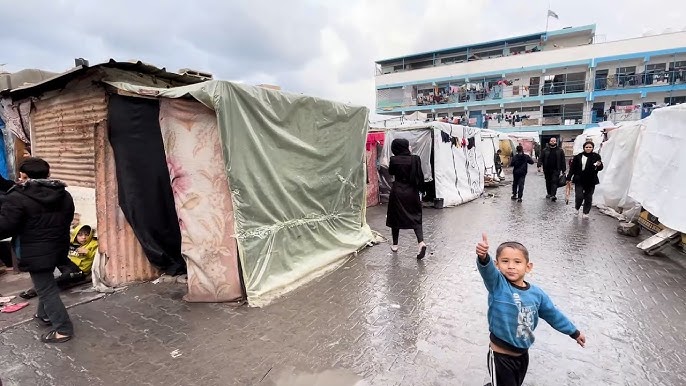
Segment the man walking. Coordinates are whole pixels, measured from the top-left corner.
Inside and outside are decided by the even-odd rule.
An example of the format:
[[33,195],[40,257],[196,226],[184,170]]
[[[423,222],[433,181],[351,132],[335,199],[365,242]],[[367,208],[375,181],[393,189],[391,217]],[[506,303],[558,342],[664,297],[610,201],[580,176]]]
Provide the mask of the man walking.
[[24,158],[19,167],[20,183],[9,190],[7,195],[3,197],[0,209],[0,239],[12,237],[20,270],[29,272],[35,289],[39,298],[37,311],[34,317],[45,325],[52,325],[53,330],[41,336],[41,340],[46,343],[60,343],[70,340],[73,334],[73,326],[66,309],[60,298],[58,286],[53,274],[55,267],[68,257],[70,242],[70,224],[74,215],[74,201],[62,182],[48,179],[50,174],[49,163],[39,158]]
[[549,141],[548,145],[542,152],[541,156],[538,161],[539,172],[543,168],[545,178],[547,193],[546,198],[556,202],[557,198],[556,197],[560,175],[566,171],[566,165],[564,151],[558,147],[557,138],[553,137]]
[[522,201],[524,186],[529,164],[534,164],[533,159],[528,154],[524,154],[523,146],[519,145],[516,148],[516,154],[513,156],[511,164],[513,168],[513,178],[512,195],[511,199],[522,203]]

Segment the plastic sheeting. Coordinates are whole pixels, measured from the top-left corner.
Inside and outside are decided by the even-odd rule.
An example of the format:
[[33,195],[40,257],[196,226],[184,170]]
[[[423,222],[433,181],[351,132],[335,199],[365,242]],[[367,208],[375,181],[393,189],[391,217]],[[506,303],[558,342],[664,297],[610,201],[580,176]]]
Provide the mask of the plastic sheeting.
[[[460,205],[478,198],[484,190],[485,169],[482,156],[479,152],[477,144],[481,142],[480,130],[472,127],[453,125],[448,125],[449,127],[434,128],[434,153],[436,197],[444,199],[444,206],[448,207]],[[440,133],[441,130],[458,139],[464,139],[468,142],[473,142],[475,146],[469,147],[469,145],[457,147],[442,141]]]
[[[388,129],[380,164],[387,169],[391,154],[390,148],[393,138],[406,138],[410,143],[412,153],[419,156],[422,162],[422,169],[427,182],[435,180],[436,198],[442,198],[444,207],[455,206],[474,200],[483,193],[484,185],[484,167],[483,157],[479,150],[480,136],[480,129],[465,126],[436,122],[407,122]],[[441,132],[456,139],[458,146],[443,141]],[[431,167],[431,153],[433,149],[434,168]],[[475,146],[470,146],[470,141]]]
[[433,180],[433,173],[431,164],[432,136],[432,131],[425,129],[410,130],[400,131],[392,130],[387,132],[380,162],[381,166],[388,168],[391,156],[393,155],[391,151],[391,145],[394,139],[402,138],[408,140],[412,154],[419,156],[421,160],[422,171],[424,175],[424,180],[428,182]]
[[366,108],[222,81],[210,81],[194,85],[168,89],[158,89],[111,82],[114,87],[140,94],[175,98],[191,95],[216,112],[226,172],[231,186],[239,254],[244,282],[249,302],[257,306],[264,305],[274,298],[342,264],[348,256],[363,248],[374,239],[366,220],[365,148],[368,112]]
[[640,212],[640,204],[628,196],[628,193],[633,175],[635,162],[641,135],[645,128],[643,121],[621,123],[617,129],[609,132],[607,141],[603,143],[600,153],[605,168],[598,175],[600,182],[596,189],[594,196],[594,204],[600,209],[610,208],[616,213],[622,213],[625,219],[631,219],[637,217]]
[[477,142],[477,146],[482,157],[484,165],[485,174],[490,176],[495,180],[499,182],[500,178],[496,176],[495,165],[495,155],[500,145],[499,133],[489,130],[482,130],[480,138],[481,140]]
[[682,104],[654,110],[650,116],[644,120],[646,126],[644,134],[641,138],[635,161],[633,176],[629,190],[629,196],[641,203],[645,209],[659,218],[660,223],[672,229],[686,233],[686,165],[683,161],[686,147],[686,105]]
[[573,156],[583,152],[583,144],[589,140],[593,141],[595,146],[594,149],[595,152],[599,152],[603,141],[603,128],[599,127],[585,129],[580,135],[576,136],[573,147]]

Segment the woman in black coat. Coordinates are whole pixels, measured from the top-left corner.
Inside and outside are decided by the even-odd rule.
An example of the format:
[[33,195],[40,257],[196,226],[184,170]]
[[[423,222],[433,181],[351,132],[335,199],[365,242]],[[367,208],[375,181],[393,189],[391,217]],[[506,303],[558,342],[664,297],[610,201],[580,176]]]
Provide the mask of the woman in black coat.
[[422,259],[425,255],[427,247],[423,240],[422,217],[422,205],[419,192],[424,190],[424,178],[421,166],[420,156],[412,155],[409,148],[409,143],[407,139],[398,138],[392,141],[391,150],[394,155],[390,158],[389,167],[389,173],[394,176],[394,182],[390,193],[386,225],[391,228],[393,240],[392,251],[397,253],[399,233],[399,229],[413,229],[417,238],[419,252],[416,259]]
[[596,185],[599,183],[598,174],[603,168],[603,164],[601,160],[601,156],[593,151],[595,146],[592,141],[587,141],[583,147],[584,151],[573,158],[567,178],[568,184],[575,183],[575,205],[577,212],[583,206],[583,217],[587,219],[592,205],[592,199]]

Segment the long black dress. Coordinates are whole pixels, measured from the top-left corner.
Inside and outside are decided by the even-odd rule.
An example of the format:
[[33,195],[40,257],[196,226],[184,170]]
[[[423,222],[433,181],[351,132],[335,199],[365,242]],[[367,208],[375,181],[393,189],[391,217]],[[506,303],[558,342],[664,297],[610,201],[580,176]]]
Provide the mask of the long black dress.
[[389,199],[386,226],[398,229],[414,229],[422,226],[422,206],[419,194],[423,189],[423,183],[424,179],[419,156],[407,154],[405,155],[397,155],[390,158],[389,167],[389,173],[395,177]]

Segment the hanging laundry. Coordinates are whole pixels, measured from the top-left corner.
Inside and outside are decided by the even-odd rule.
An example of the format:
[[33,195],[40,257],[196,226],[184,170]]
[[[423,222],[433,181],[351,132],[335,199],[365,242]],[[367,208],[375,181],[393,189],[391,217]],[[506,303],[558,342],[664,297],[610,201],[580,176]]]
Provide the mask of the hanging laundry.
[[450,135],[442,131],[441,132],[441,138],[443,143],[447,143],[451,141],[450,139]]
[[475,137],[472,137],[468,139],[468,142],[467,149],[472,149],[475,145]]

